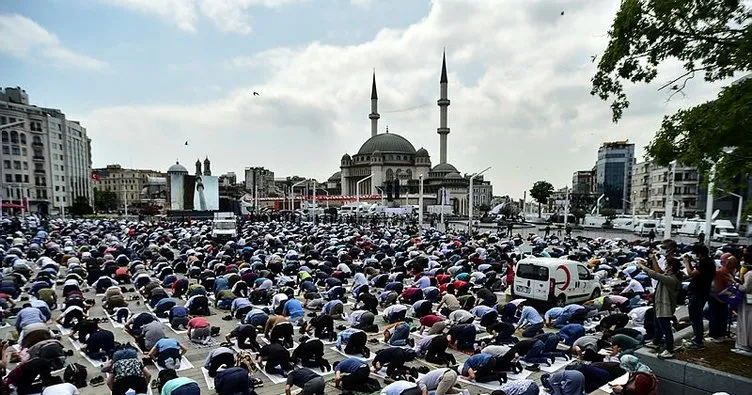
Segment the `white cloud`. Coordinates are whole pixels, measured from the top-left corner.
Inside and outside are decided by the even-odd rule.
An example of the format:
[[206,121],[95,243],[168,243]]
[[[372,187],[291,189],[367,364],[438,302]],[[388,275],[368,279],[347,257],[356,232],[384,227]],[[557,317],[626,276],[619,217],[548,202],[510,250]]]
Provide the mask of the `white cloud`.
[[140,12],[149,15],[154,15],[175,25],[180,29],[191,32],[195,32],[199,16],[203,16],[209,19],[222,31],[246,34],[251,32],[252,28],[249,22],[250,17],[248,10],[254,7],[265,7],[269,8],[276,7],[302,0],[99,0],[116,6]]
[[[370,135],[370,93],[372,68],[376,69],[381,119],[378,128],[406,136],[417,148],[424,146],[438,164],[438,93],[442,47],[447,47],[449,78],[449,161],[465,173],[493,166],[486,176],[494,182],[495,193],[521,197],[534,181],[545,178],[559,187],[571,182],[572,171],[592,168],[601,142],[628,138],[642,148],[655,133],[663,115],[715,96],[718,86],[699,82],[689,87],[687,99],[665,103],[666,95],[655,88],[672,74],[664,74],[654,85],[633,87],[629,93],[633,104],[620,124],[612,125],[609,105],[588,94],[595,67],[589,56],[602,53],[618,2],[568,0],[551,7],[550,1],[498,1],[492,6],[481,1],[434,0],[430,12],[418,22],[403,29],[383,29],[374,38],[356,45],[338,46],[315,42],[300,48],[278,48],[223,61],[224,72],[261,73],[268,76],[262,84],[239,88],[222,98],[189,105],[139,105],[103,108],[81,117],[93,138],[95,166],[115,162],[143,167],[166,168],[178,157],[187,163],[208,154],[217,172],[239,171],[246,166],[266,166],[280,176],[296,174],[325,179],[339,169],[339,158],[346,152],[353,154]],[[134,141],[149,141],[125,154],[121,148]]]
[[60,65],[70,66],[87,70],[102,70],[107,67],[107,63],[73,51],[63,46],[55,35],[49,32],[32,20],[17,14],[0,14],[0,52],[16,58],[31,62],[38,62],[45,59]]

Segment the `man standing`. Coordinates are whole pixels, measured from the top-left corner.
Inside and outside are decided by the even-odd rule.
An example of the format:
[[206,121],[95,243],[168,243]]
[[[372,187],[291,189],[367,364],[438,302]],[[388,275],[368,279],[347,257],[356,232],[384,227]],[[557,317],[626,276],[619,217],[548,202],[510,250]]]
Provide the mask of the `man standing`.
[[704,349],[704,338],[703,309],[710,296],[711,285],[714,278],[716,269],[714,261],[709,256],[709,251],[707,246],[698,244],[692,247],[692,252],[696,256],[693,258],[689,255],[685,255],[683,260],[686,271],[691,280],[687,290],[688,295],[688,311],[694,334],[693,340],[685,345],[685,349],[694,350]]

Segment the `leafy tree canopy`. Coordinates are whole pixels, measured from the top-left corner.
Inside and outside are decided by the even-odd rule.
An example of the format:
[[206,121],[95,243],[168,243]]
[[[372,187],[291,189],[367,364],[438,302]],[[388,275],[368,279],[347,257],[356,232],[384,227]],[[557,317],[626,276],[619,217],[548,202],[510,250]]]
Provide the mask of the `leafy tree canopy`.
[[[610,41],[599,62],[597,71],[592,80],[592,94],[610,102],[614,123],[621,119],[629,104],[623,83],[651,83],[658,75],[658,66],[668,60],[680,61],[685,71],[661,86],[658,90],[666,90],[670,98],[684,89],[691,80],[700,75],[709,83],[752,72],[752,33],[749,29],[752,12],[749,3],[738,0],[622,0],[620,8],[608,33]],[[752,173],[752,130],[749,123],[752,112],[752,80],[743,78],[721,90],[717,99],[665,117],[656,135],[647,148],[648,157],[664,166],[674,160],[698,168],[706,180],[712,163],[717,163],[716,184],[729,186],[740,179],[739,175]]]
[[530,191],[531,197],[536,200],[539,204],[538,209],[538,217],[541,218],[541,206],[547,203],[548,199],[554,192],[554,188],[552,184],[546,181],[536,181]]

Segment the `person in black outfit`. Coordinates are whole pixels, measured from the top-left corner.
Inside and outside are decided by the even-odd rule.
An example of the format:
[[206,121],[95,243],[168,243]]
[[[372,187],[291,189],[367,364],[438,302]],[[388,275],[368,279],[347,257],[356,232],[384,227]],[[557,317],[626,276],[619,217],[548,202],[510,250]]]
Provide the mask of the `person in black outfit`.
[[440,365],[452,365],[456,363],[456,360],[452,354],[447,352],[448,342],[447,338],[441,334],[432,338],[426,351],[425,360],[430,363]]
[[689,255],[684,255],[684,263],[687,273],[691,279],[687,290],[689,318],[692,324],[694,335],[693,341],[685,346],[688,349],[700,349],[704,348],[704,340],[703,309],[710,296],[711,285],[715,276],[716,267],[714,262],[709,256],[708,246],[697,244],[692,247],[692,251],[695,255],[696,259],[691,258]]
[[293,341],[294,329],[292,324],[288,322],[282,322],[275,325],[272,329],[270,333],[269,340],[272,343],[278,343],[283,345],[288,348],[291,348],[293,345]]
[[304,336],[300,338],[300,345],[292,352],[292,363],[298,363],[309,368],[320,368],[322,372],[331,370],[331,366],[328,360],[324,359],[324,345],[322,341],[318,339],[310,338]]
[[[505,344],[514,343],[518,341],[518,339],[512,335],[515,333],[515,325],[505,322],[496,322],[492,324],[487,326],[485,330],[493,336],[492,344],[501,345]],[[488,315],[487,313],[484,317]]]
[[266,373],[280,375],[286,378],[288,373],[295,367],[291,364],[291,357],[289,351],[283,346],[276,343],[272,343],[261,348],[260,352],[257,359],[257,363],[264,362],[264,368]]
[[377,373],[385,364],[387,368],[386,372],[387,376],[393,379],[398,380],[407,378],[408,369],[405,367],[405,363],[414,360],[417,355],[413,349],[398,347],[389,347],[384,349],[377,351],[372,364]]
[[219,352],[218,353],[216,349],[211,355],[207,369],[209,377],[216,377],[218,371],[220,367],[225,366],[225,368],[229,368],[235,366],[235,356],[231,349],[221,348],[217,350],[225,350],[225,352]]
[[619,313],[615,313],[609,315],[602,318],[600,322],[596,327],[596,330],[600,331],[601,330],[607,331],[615,329],[623,328],[630,322],[630,318],[627,314]]
[[259,352],[261,348],[256,339],[257,337],[257,329],[253,325],[247,324],[240,324],[235,328],[225,337],[227,341],[232,341],[233,338],[237,338],[237,345],[242,350],[246,350],[250,349],[254,352]]
[[[376,296],[367,291],[365,291],[360,293],[356,301],[355,307],[353,307],[353,310],[367,310],[375,315],[379,314],[377,310],[378,300]],[[367,288],[368,287],[365,285],[361,287]]]
[[333,317],[327,314],[319,314],[311,319],[307,324],[303,325],[301,330],[307,333],[313,332],[314,336],[319,339],[328,339],[333,342],[336,338],[336,334],[334,330],[334,321]]
[[288,376],[285,388],[286,394],[291,393],[291,387],[294,385],[303,389],[300,395],[324,395],[326,387],[324,378],[309,369],[303,368],[292,370]]

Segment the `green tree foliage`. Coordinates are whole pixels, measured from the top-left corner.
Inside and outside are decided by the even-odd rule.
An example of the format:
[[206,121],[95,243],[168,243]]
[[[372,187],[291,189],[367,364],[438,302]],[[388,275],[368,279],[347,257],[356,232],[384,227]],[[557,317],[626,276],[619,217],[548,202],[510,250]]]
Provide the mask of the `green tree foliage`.
[[482,214],[484,217],[491,209],[491,207],[487,204],[482,204],[478,206],[478,209]]
[[118,205],[117,202],[117,197],[116,192],[108,191],[94,190],[94,204],[97,210],[105,211],[112,210],[116,210]]
[[[752,33],[749,29],[752,12],[749,3],[738,0],[623,0],[609,32],[610,41],[599,62],[597,71],[592,80],[592,94],[611,102],[613,121],[618,122],[630,104],[624,90],[624,83],[651,83],[658,75],[658,65],[670,60],[681,62],[684,72],[674,76],[658,90],[666,90],[669,101],[676,94],[683,94],[683,89],[699,75],[707,82],[719,81],[737,75],[748,73],[752,70]],[[716,184],[728,187],[741,179],[740,174],[749,174],[752,168],[752,130],[750,122],[752,115],[752,79],[738,81],[723,89],[717,99],[665,117],[656,135],[647,148],[647,156],[664,166],[674,160],[698,168],[706,180],[712,163],[717,163]],[[724,155],[724,147],[731,147],[730,154]]]
[[521,211],[519,207],[516,203],[511,202],[506,204],[500,209],[500,214],[507,218],[508,219],[513,219],[518,217],[520,212]]
[[536,200],[539,204],[538,211],[538,217],[541,218],[541,206],[547,203],[548,200],[554,192],[554,188],[552,184],[546,181],[536,181],[530,191],[531,197]]
[[580,208],[576,208],[572,210],[572,215],[579,221],[585,218],[586,214],[586,210]]
[[88,201],[86,197],[80,196],[76,197],[70,209],[70,213],[75,216],[81,216],[91,214],[94,212]]

